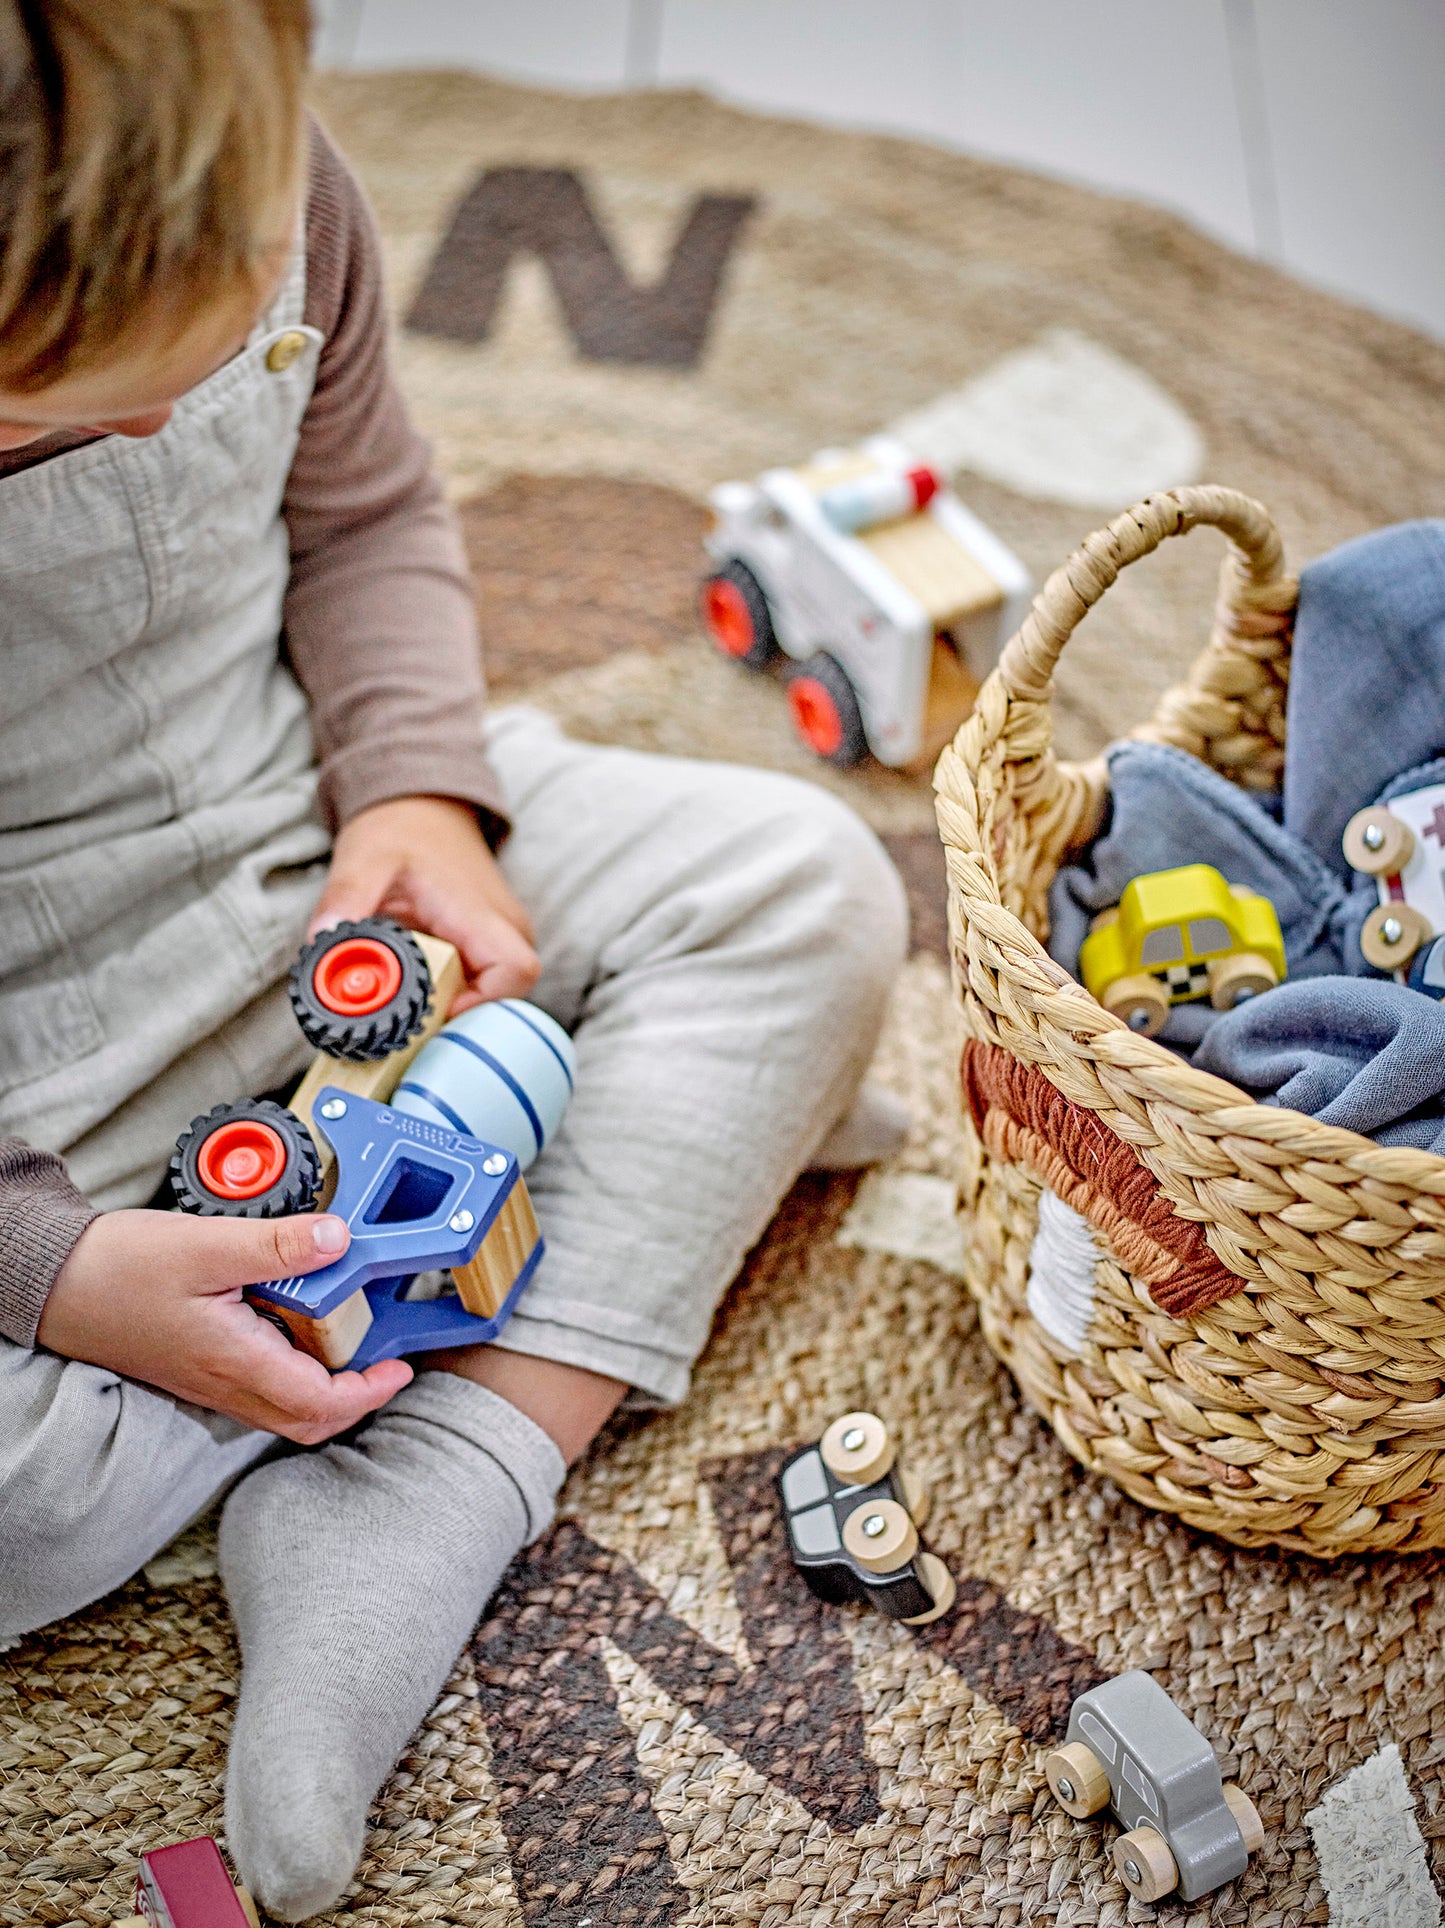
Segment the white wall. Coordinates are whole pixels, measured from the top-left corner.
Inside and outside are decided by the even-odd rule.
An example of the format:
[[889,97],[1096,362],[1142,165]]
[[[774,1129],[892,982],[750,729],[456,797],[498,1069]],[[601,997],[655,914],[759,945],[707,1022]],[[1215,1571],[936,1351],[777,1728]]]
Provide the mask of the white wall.
[[369,69],[455,63],[539,83],[588,89],[695,84],[760,109],[925,137],[1164,204],[1236,246],[1268,256],[1302,276],[1445,337],[1445,0],[1041,0],[321,0],[320,62]]

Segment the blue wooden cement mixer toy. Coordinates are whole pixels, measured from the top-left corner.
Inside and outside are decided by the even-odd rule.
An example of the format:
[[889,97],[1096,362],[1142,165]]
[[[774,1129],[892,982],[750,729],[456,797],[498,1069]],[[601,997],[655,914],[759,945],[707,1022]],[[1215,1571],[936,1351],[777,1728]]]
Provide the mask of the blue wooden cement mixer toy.
[[319,1054],[287,1105],[266,1099],[219,1106],[190,1124],[171,1158],[171,1180],[181,1209],[207,1216],[277,1217],[322,1208],[347,1220],[352,1244],[335,1264],[302,1277],[252,1286],[248,1301],[333,1371],[432,1348],[489,1342],[508,1319],[545,1249],[523,1174],[555,1134],[573,1090],[575,1054],[570,1037],[545,1011],[516,998],[478,1006],[442,1022],[465,978],[454,947],[380,917],[338,925],[304,947],[288,985],[299,1024]]

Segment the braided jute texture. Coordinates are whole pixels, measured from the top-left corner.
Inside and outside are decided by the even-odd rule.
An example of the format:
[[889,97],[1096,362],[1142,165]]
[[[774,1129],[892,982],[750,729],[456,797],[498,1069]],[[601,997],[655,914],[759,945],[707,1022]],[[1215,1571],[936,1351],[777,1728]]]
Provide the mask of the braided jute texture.
[[1126,567],[1172,536],[1213,525],[1229,538],[1211,636],[1186,683],[1167,693],[1141,736],[1177,745],[1248,787],[1276,788],[1282,763],[1289,646],[1298,585],[1285,571],[1278,533],[1262,505],[1228,488],[1196,486],[1151,496],[1086,540],[1049,579],[935,774],[938,816],[947,856],[952,954],[969,1035],[1042,1072],[1072,1106],[1094,1115],[1132,1149],[1176,1214],[1199,1225],[1210,1248],[1243,1288],[1206,1309],[1171,1317],[1114,1255],[1098,1265],[1096,1318],[1080,1357],[1060,1345],[1032,1317],[1025,1300],[1040,1178],[985,1150],[976,1187],[969,1278],[989,1341],[1073,1454],[1139,1499],[1248,1547],[1276,1544],[1322,1555],[1445,1544],[1445,1159],[1414,1149],[1392,1149],[1289,1111],[1258,1106],[1108,1014],[1045,953],[1047,892],[1061,859],[1098,829],[1106,799],[1105,765],[1054,760],[1048,702],[1054,666],[1074,627]]

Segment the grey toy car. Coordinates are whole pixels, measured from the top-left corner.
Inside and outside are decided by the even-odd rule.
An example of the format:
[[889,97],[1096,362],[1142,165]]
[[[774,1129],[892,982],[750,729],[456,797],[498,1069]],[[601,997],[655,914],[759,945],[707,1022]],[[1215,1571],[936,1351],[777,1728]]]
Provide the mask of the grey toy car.
[[1082,1820],[1110,1804],[1126,1831],[1114,1844],[1114,1863],[1121,1880],[1134,1898],[1150,1903],[1175,1892],[1185,1901],[1194,1900],[1244,1873],[1250,1857],[1263,1843],[1263,1828],[1252,1800],[1235,1784],[1224,1785],[1212,1745],[1149,1674],[1134,1669],[1080,1695],[1073,1703],[1064,1744],[1046,1757],[1045,1770],[1051,1790],[1068,1813]]

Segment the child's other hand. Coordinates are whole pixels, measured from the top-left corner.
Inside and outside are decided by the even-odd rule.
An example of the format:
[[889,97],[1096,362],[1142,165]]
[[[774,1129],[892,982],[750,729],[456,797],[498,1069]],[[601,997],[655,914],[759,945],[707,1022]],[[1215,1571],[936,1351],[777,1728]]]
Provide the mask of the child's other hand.
[[58,1275],[39,1322],[38,1342],[63,1357],[86,1361],[301,1444],[314,1444],[348,1428],[393,1397],[412,1377],[411,1367],[395,1359],[333,1376],[320,1362],[295,1349],[281,1332],[243,1301],[245,1285],[314,1271],[334,1261],[350,1242],[345,1222],[331,1215],[303,1215],[268,1221],[196,1217],[156,1210],[121,1210],[103,1214],[87,1226]]
[[460,954],[469,982],[452,1007],[452,1014],[489,1000],[529,994],[540,973],[529,917],[503,877],[483,835],[473,808],[444,797],[414,796],[383,801],[346,822],[336,838],[327,886],[312,918],[308,937],[338,922],[382,913],[453,944]]

